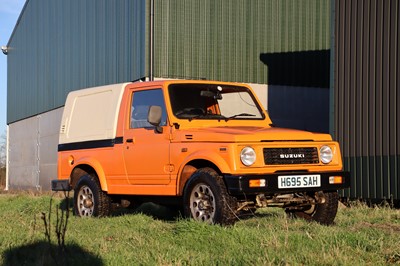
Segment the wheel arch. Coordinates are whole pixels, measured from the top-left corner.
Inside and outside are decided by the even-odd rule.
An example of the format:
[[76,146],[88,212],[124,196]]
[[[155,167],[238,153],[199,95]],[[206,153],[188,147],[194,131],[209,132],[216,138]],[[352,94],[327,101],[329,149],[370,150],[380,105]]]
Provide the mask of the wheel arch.
[[216,164],[211,161],[203,159],[195,159],[186,163],[182,168],[178,175],[178,183],[177,190],[178,188],[177,195],[182,197],[184,189],[188,181],[192,175],[195,171],[201,168],[210,168],[214,170],[219,174],[221,174],[222,173],[220,169]]
[[104,172],[100,165],[95,163],[82,163],[78,165],[72,170],[70,177],[70,183],[72,187],[76,187],[75,186],[81,177],[87,174],[94,175],[97,177],[101,187],[102,191],[107,191],[108,189],[106,181]]

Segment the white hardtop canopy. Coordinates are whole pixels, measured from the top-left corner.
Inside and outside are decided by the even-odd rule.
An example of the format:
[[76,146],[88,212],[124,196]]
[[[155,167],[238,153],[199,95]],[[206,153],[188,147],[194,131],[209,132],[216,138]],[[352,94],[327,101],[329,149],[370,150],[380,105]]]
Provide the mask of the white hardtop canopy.
[[115,139],[118,120],[118,115],[124,90],[129,83],[121,83],[79,90],[70,92],[67,97],[61,122],[59,140],[59,144],[99,140]]

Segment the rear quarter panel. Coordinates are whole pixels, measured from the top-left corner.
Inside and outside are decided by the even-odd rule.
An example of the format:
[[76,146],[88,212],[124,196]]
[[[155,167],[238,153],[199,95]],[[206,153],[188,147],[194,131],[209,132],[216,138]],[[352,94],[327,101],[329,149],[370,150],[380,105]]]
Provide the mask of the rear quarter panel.
[[98,177],[103,191],[108,191],[110,187],[116,184],[123,185],[128,185],[122,151],[122,145],[115,145],[115,147],[67,151],[59,152],[58,163],[59,179],[69,179],[72,173],[75,168],[81,168],[86,169],[89,165],[93,169]]

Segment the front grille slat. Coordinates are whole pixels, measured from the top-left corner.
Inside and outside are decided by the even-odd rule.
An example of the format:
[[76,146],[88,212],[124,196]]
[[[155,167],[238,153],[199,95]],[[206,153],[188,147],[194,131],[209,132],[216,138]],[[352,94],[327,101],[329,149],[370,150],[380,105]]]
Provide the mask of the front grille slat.
[[264,161],[266,165],[272,165],[295,164],[318,164],[319,160],[318,151],[316,147],[307,147],[303,148],[263,148],[264,157]]

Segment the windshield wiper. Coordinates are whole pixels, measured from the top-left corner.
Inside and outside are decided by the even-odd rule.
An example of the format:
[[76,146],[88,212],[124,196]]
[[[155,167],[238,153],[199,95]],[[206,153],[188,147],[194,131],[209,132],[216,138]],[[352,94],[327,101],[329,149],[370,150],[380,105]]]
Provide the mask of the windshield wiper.
[[227,121],[235,118],[240,116],[249,117],[253,117],[257,115],[246,113],[241,113],[236,115],[235,115],[225,118],[225,121]]
[[196,116],[189,117],[187,118],[189,122],[195,119],[197,119],[201,117],[204,117],[206,115],[194,115]]
[[190,121],[194,120],[195,119],[204,118],[206,117],[211,118],[215,118],[219,120],[217,121],[223,120],[228,121],[237,117],[243,116],[246,117],[253,117],[257,115],[246,113],[240,113],[240,114],[233,115],[235,116],[226,117],[222,115],[213,114],[197,115],[190,117],[186,118]]
[[218,121],[222,120],[226,120],[226,122],[229,118],[226,117],[222,115],[216,114],[206,114],[202,115],[196,115],[188,118],[189,121],[196,119],[217,119]]

